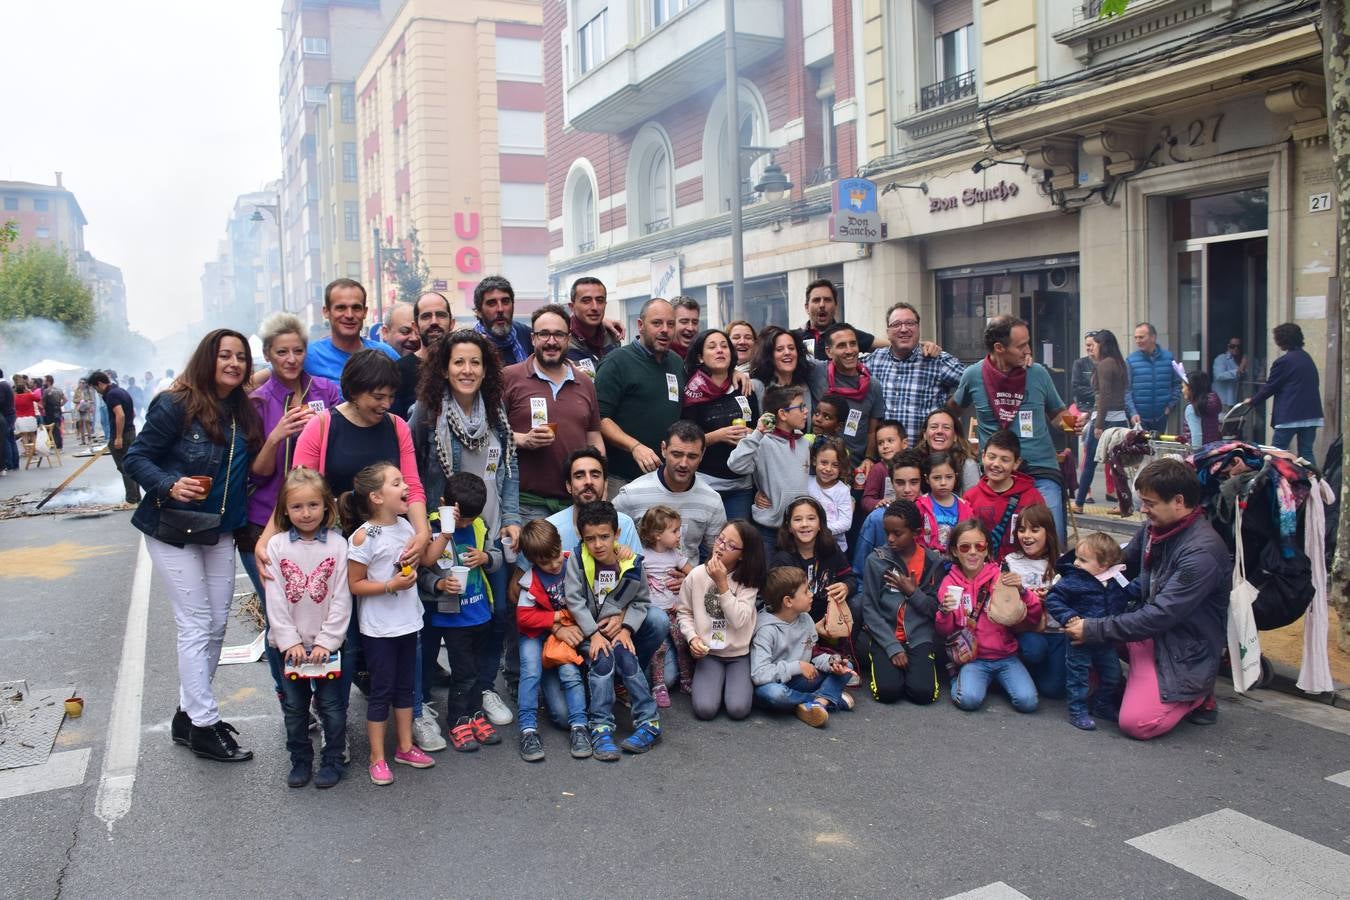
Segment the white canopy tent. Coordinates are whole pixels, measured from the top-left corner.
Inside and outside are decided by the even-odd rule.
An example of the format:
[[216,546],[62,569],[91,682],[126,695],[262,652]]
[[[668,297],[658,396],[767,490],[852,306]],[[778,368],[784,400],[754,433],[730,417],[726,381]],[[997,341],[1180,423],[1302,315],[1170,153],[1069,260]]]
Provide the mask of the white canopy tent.
[[64,375],[84,371],[85,367],[48,358],[46,358],[17,372],[27,377],[41,377],[47,375]]

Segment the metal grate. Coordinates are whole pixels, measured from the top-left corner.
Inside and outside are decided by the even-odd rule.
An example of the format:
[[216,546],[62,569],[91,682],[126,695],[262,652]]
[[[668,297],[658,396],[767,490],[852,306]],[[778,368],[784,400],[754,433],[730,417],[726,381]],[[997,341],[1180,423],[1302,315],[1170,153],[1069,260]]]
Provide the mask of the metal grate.
[[920,111],[928,110],[972,95],[976,92],[975,70],[971,70],[923,87],[920,91]]

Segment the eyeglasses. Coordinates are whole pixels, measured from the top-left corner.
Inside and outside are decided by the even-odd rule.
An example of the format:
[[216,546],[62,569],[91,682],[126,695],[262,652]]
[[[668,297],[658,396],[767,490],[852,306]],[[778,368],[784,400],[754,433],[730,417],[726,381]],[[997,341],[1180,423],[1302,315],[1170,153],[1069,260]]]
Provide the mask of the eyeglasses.
[[893,322],[888,322],[887,328],[894,330],[910,330],[917,329],[919,325],[918,320],[901,320]]
[[1241,345],[1240,343],[1230,343],[1227,348],[1231,350],[1236,349],[1240,349]]
[[545,341],[553,340],[560,341],[565,340],[568,336],[567,332],[556,331],[534,331],[532,336],[537,339]]
[[733,552],[737,552],[743,549],[742,546],[733,543],[720,536],[715,541],[715,547]]
[[966,553],[973,552],[983,553],[987,551],[987,544],[984,542],[978,542],[970,543],[962,542],[957,545],[957,549],[959,553]]
[[806,409],[806,405],[803,401],[783,408],[783,412],[789,412]]

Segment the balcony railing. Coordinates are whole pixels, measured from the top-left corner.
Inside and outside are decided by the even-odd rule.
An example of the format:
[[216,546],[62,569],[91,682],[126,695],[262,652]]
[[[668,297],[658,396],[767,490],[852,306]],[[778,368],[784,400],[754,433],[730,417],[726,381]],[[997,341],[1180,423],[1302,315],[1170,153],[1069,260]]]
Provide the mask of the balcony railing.
[[671,225],[671,219],[668,217],[645,222],[642,227],[642,234],[648,235],[668,229]]
[[975,94],[976,90],[975,70],[971,70],[923,87],[920,91],[920,111],[931,109]]
[[578,242],[576,246],[576,252],[578,255],[593,252],[595,249],[597,243],[594,240]]
[[1103,4],[1106,0],[1086,0],[1081,6],[1081,14],[1084,21],[1092,21],[1100,18]]
[[831,164],[822,166],[816,169],[807,180],[806,185],[808,187],[829,183],[837,178],[837,167]]

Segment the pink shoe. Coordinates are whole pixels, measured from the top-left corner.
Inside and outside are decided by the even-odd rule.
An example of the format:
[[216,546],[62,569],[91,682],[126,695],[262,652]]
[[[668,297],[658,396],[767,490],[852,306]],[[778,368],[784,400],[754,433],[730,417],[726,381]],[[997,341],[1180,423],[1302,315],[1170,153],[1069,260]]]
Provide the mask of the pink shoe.
[[416,768],[429,768],[435,765],[435,760],[414,744],[409,751],[397,751],[394,756],[394,762]]
[[381,760],[369,766],[369,773],[371,781],[377,785],[387,785],[393,782],[394,778],[386,760]]
[[667,687],[663,684],[659,684],[654,687],[652,691],[655,702],[658,708],[664,709],[671,707],[671,699]]

